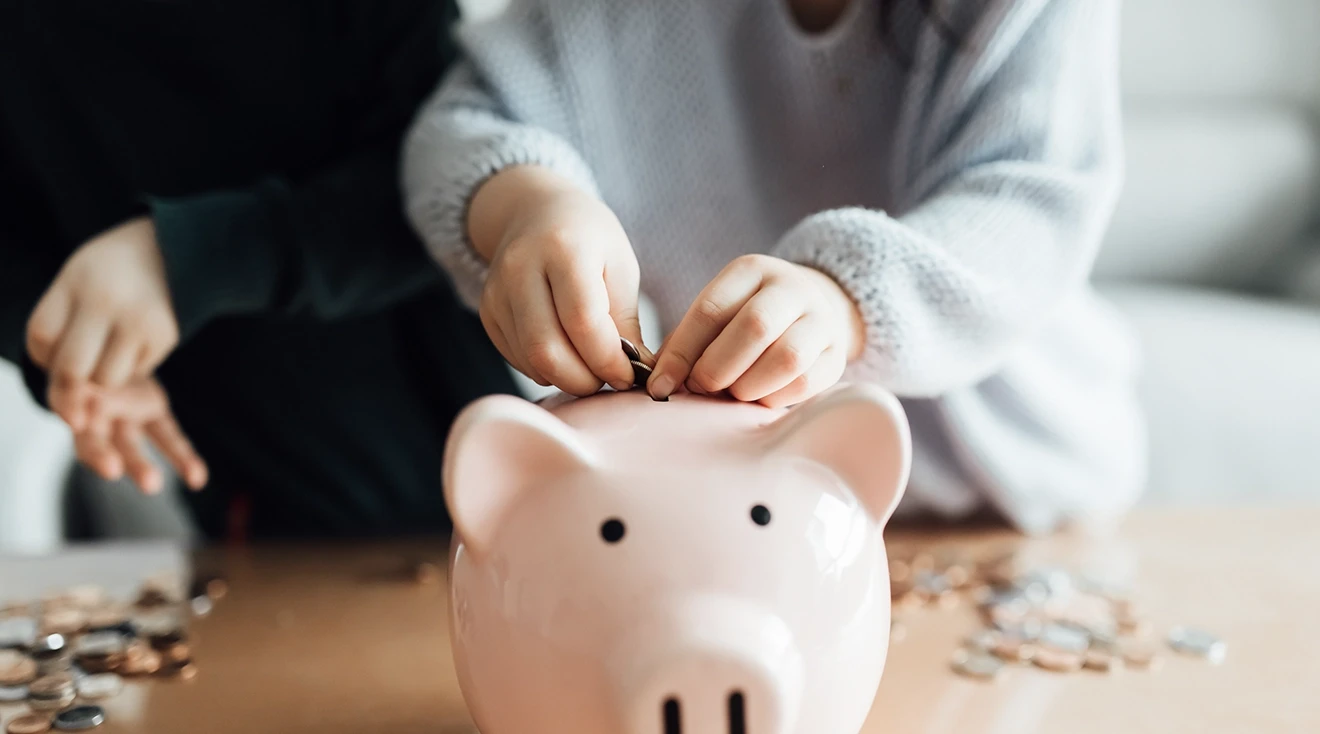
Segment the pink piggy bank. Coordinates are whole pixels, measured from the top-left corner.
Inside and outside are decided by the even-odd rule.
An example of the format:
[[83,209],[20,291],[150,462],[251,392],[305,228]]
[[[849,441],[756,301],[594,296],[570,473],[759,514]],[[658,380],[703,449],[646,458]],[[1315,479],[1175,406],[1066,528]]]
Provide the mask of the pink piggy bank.
[[907,422],[897,399],[876,387],[840,386],[786,412],[683,393],[662,404],[636,391],[537,405],[509,396],[488,397],[471,405],[456,422],[446,449],[444,487],[458,536],[451,557],[451,629],[458,681],[481,734],[857,734],[870,710],[886,659],[890,625],[890,585],[882,532],[905,487],[912,453]]

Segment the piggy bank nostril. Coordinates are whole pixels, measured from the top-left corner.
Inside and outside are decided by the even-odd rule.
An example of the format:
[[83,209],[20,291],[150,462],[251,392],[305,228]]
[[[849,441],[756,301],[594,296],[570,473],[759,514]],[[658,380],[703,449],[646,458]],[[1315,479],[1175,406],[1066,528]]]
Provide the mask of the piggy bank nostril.
[[746,726],[745,701],[743,693],[739,691],[733,691],[728,698],[728,728],[729,734],[746,734]]
[[764,505],[758,504],[751,509],[750,515],[753,522],[760,526],[765,526],[769,524],[771,520],[771,513],[768,507]]
[[624,537],[626,530],[625,526],[622,521],[617,518],[612,518],[602,523],[600,531],[601,537],[608,543],[617,543]]
[[664,729],[664,734],[682,734],[681,709],[679,702],[676,698],[670,697],[663,703],[662,714]]

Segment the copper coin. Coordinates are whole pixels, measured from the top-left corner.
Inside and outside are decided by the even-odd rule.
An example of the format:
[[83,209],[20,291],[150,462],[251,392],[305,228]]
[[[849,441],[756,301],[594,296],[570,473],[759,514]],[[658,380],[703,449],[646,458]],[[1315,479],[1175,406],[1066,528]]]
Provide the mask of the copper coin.
[[1136,643],[1125,646],[1123,653],[1124,662],[1131,668],[1154,671],[1162,667],[1163,659],[1157,654],[1153,645],[1146,643]]
[[135,602],[135,606],[144,609],[150,609],[170,604],[171,600],[165,594],[162,590],[155,588],[144,588],[140,593]]
[[19,652],[11,650],[0,650],[0,686],[17,686],[27,684],[37,677],[37,664],[32,658]]
[[175,645],[187,643],[187,634],[181,629],[174,629],[168,631],[151,634],[148,639],[150,646],[158,651],[167,649]]
[[889,572],[891,584],[901,584],[909,581],[912,574],[911,568],[908,563],[900,559],[891,559],[889,562]]
[[1081,669],[1084,661],[1083,655],[1045,648],[1037,648],[1032,658],[1032,662],[1038,667],[1055,672],[1075,672]]
[[68,607],[45,612],[41,618],[40,625],[44,634],[57,634],[68,636],[75,634],[83,630],[87,625],[87,615],[79,609],[74,607]]
[[198,671],[196,665],[190,660],[184,660],[182,661],[174,662],[162,667],[157,674],[161,677],[181,681],[189,681],[196,677]]
[[27,703],[30,708],[35,711],[45,712],[50,711],[58,711],[66,708],[73,704],[76,699],[76,693],[71,691],[57,698],[49,698],[29,697]]
[[160,651],[163,663],[176,663],[191,660],[191,649],[189,645],[185,643],[178,643]]
[[1036,646],[1032,643],[1018,638],[1004,637],[990,650],[993,654],[1007,661],[1014,662],[1029,662],[1038,652]]
[[74,691],[74,682],[72,676],[67,673],[57,673],[36,678],[29,686],[29,694],[34,697],[43,698],[56,698],[61,696],[66,692]]
[[87,626],[91,629],[97,629],[114,627],[124,624],[128,619],[128,611],[126,607],[112,604],[98,607],[88,611],[87,616]]
[[7,602],[0,605],[0,619],[4,619],[10,617],[27,617],[32,615],[33,611],[33,605],[29,602],[24,601],[22,602]]
[[128,676],[149,675],[156,673],[161,668],[161,657],[159,653],[150,649],[144,649],[135,657],[127,656],[118,669],[119,674]]
[[912,557],[909,561],[909,565],[914,572],[934,570],[935,565],[935,559],[933,555],[927,552],[919,552]]
[[51,721],[49,717],[41,714],[28,714],[17,717],[10,721],[6,728],[7,734],[42,734],[51,730]]
[[1114,656],[1108,653],[1096,650],[1091,650],[1086,653],[1083,665],[1086,669],[1104,673],[1112,672],[1116,669]]
[[222,599],[227,595],[229,587],[227,582],[223,578],[213,577],[205,581],[206,594],[213,600],[218,601]]
[[68,589],[65,595],[77,606],[85,610],[104,604],[108,598],[107,590],[103,587],[95,585],[83,585]]

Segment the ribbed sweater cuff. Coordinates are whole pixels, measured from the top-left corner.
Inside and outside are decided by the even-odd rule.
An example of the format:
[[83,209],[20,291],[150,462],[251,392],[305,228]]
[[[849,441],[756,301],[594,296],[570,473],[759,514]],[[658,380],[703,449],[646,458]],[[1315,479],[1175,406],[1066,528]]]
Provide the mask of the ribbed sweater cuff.
[[482,136],[464,141],[462,151],[448,150],[442,169],[431,173],[433,178],[424,189],[413,194],[408,202],[409,218],[422,235],[431,253],[451,275],[460,299],[473,311],[478,307],[489,267],[470,244],[466,226],[468,207],[473,196],[483,183],[501,170],[520,165],[537,165],[551,170],[593,195],[598,195],[594,177],[586,163],[572,146],[554,134],[528,127],[519,127],[515,130]]

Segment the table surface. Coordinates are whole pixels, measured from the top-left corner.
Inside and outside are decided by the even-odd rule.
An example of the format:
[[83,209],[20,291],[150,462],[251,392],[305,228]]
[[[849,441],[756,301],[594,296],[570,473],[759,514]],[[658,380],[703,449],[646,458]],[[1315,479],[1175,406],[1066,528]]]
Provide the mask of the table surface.
[[[894,531],[888,535],[892,551],[936,548],[988,555],[1014,546],[1035,559],[1130,582],[1159,630],[1180,622],[1210,629],[1228,641],[1228,659],[1220,666],[1172,656],[1160,671],[1063,675],[1016,667],[992,684],[951,674],[948,660],[959,639],[976,626],[971,609],[927,610],[909,618],[907,638],[895,643],[865,734],[966,734],[1238,732],[1320,732],[1320,639],[1314,619],[1320,607],[1320,570],[1315,565],[1320,508],[1142,511],[1109,538],[1067,536],[1027,540],[999,530]],[[134,684],[107,705],[106,734],[245,732],[344,734],[364,732],[472,734],[450,661],[443,579],[424,585],[402,578],[400,571],[416,559],[444,560],[442,541],[362,546],[273,546],[210,550],[198,556],[199,569],[223,572],[231,588],[210,617],[194,622],[195,654],[201,673],[193,682]],[[78,564],[83,576],[123,564],[121,554],[109,549]],[[38,564],[0,559],[0,588],[25,572],[30,581]],[[8,720],[16,709],[0,705],[0,719]]]

